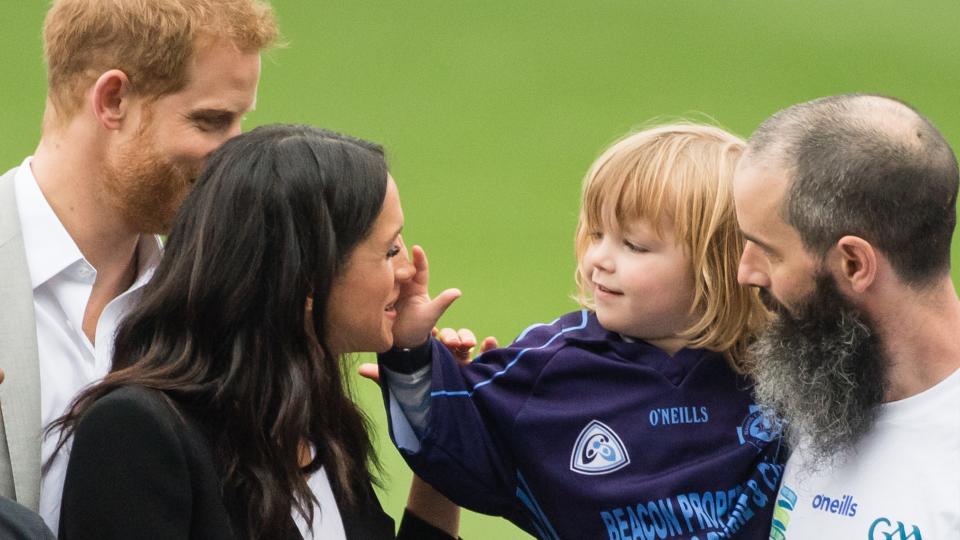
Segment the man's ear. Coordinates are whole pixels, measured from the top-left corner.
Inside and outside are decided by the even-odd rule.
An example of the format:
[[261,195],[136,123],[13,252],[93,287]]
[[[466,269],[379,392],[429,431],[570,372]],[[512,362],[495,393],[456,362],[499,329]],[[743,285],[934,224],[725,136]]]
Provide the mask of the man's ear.
[[102,73],[94,84],[91,98],[94,115],[103,128],[110,130],[119,130],[128,112],[132,88],[128,76],[121,70],[113,69]]
[[872,245],[862,238],[850,234],[839,239],[835,245],[835,251],[839,265],[837,277],[838,281],[845,282],[854,292],[861,293],[867,290],[876,280],[878,268],[878,253]]

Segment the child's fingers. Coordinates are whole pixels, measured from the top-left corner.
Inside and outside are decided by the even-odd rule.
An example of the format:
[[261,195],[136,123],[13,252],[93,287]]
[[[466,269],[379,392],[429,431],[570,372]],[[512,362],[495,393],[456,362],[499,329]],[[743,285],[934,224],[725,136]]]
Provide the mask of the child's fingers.
[[429,279],[429,264],[425,252],[422,247],[418,245],[414,245],[412,249],[412,260],[416,273],[413,280],[418,283],[426,285]]
[[457,330],[448,327],[441,330],[434,336],[445,346],[451,349],[455,348],[459,349],[463,348],[468,349],[475,347],[476,343],[476,339],[473,333],[468,329],[464,328]]
[[460,346],[459,335],[453,328],[442,328],[434,335],[443,345],[449,349],[457,348]]
[[460,328],[457,332],[460,342],[460,347],[470,349],[476,346],[476,337],[472,331],[466,328]]
[[476,343],[476,339],[472,331],[465,328],[457,330],[459,345],[454,348],[449,348],[457,360],[462,365],[468,364],[472,361],[471,354],[474,350]]
[[[457,330],[450,328],[443,328],[434,335],[451,353],[462,365],[468,364],[474,359],[470,356],[475,350],[477,343],[475,335],[470,329],[464,328]],[[497,347],[498,343],[496,339],[492,337],[486,337],[481,346],[481,353],[485,352]]]
[[454,301],[462,295],[459,289],[452,288],[444,290],[440,293],[432,300],[422,308],[425,312],[426,316],[430,317],[434,323],[438,320]]
[[498,348],[498,342],[496,338],[492,336],[487,336],[483,341],[481,345],[480,350],[481,354],[493,349]]
[[473,345],[464,342],[460,332],[451,328],[442,328],[438,333],[436,337],[450,352],[459,363],[464,364],[469,363],[470,359],[470,355]]
[[358,368],[358,373],[363,377],[371,380],[375,382],[379,382],[379,366],[375,363],[362,363]]

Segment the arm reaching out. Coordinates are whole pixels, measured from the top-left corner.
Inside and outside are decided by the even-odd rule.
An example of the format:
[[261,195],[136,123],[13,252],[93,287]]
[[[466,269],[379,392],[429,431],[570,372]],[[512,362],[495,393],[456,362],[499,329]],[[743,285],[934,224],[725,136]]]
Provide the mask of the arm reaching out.
[[[396,305],[398,315],[393,328],[394,348],[414,348],[424,344],[431,335],[437,337],[463,365],[471,361],[470,354],[476,344],[476,339],[469,329],[454,330],[448,328],[438,331],[435,325],[443,313],[462,293],[457,289],[447,289],[431,300],[428,293],[429,275],[429,267],[425,252],[420,246],[414,246],[412,252],[415,274],[411,279],[401,285],[400,295]],[[357,368],[360,376],[379,382],[379,370],[377,364],[365,363]],[[487,337],[481,347],[481,352],[496,348],[498,343],[494,337]]]
[[[471,354],[476,348],[476,338],[471,330],[464,328],[457,330],[450,328],[438,329],[434,327],[431,332],[432,336],[437,338],[453,355],[461,365],[466,365],[473,361]],[[361,376],[379,383],[379,366],[375,363],[362,363],[357,370]],[[480,355],[499,346],[497,339],[492,336],[488,336],[482,342],[480,348]]]

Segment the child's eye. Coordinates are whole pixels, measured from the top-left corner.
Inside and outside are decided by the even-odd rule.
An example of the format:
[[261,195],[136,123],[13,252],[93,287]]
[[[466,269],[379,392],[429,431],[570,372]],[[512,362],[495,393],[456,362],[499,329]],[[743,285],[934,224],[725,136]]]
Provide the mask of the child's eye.
[[400,251],[400,246],[398,245],[394,245],[387,253],[387,259],[392,258],[398,255]]
[[637,253],[645,253],[649,252],[649,249],[643,246],[635,244],[631,242],[625,240],[624,245],[631,251]]
[[602,240],[604,236],[602,232],[598,231],[593,231],[589,233],[588,232],[588,236],[591,240],[596,241]]

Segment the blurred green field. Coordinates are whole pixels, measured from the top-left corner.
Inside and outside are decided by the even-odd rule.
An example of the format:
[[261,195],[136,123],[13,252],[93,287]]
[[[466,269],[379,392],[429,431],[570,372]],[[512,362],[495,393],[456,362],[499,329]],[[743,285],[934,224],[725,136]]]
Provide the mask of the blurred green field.
[[[384,143],[406,210],[406,240],[426,247],[432,264],[433,290],[456,286],[465,293],[441,322],[449,326],[467,326],[507,341],[532,322],[547,321],[574,307],[572,241],[581,177],[604,146],[637,125],[681,116],[712,120],[745,137],[770,113],[791,104],[824,95],[856,91],[895,95],[917,106],[960,149],[957,90],[960,86],[960,4],[953,0],[914,2],[847,0],[793,2],[658,0],[455,0],[379,1],[273,0],[288,47],[271,52],[265,61],[256,112],[250,114],[245,127],[278,121],[314,124]],[[47,2],[23,0],[5,3],[0,62],[4,72],[0,113],[0,164],[3,170],[18,164],[36,145],[45,92],[40,29]],[[387,439],[378,392],[370,382],[356,381],[358,396],[377,426],[380,453],[387,472],[383,502],[390,514],[400,516],[410,475]],[[463,519],[463,538],[504,540],[530,538],[503,520],[468,513]]]

